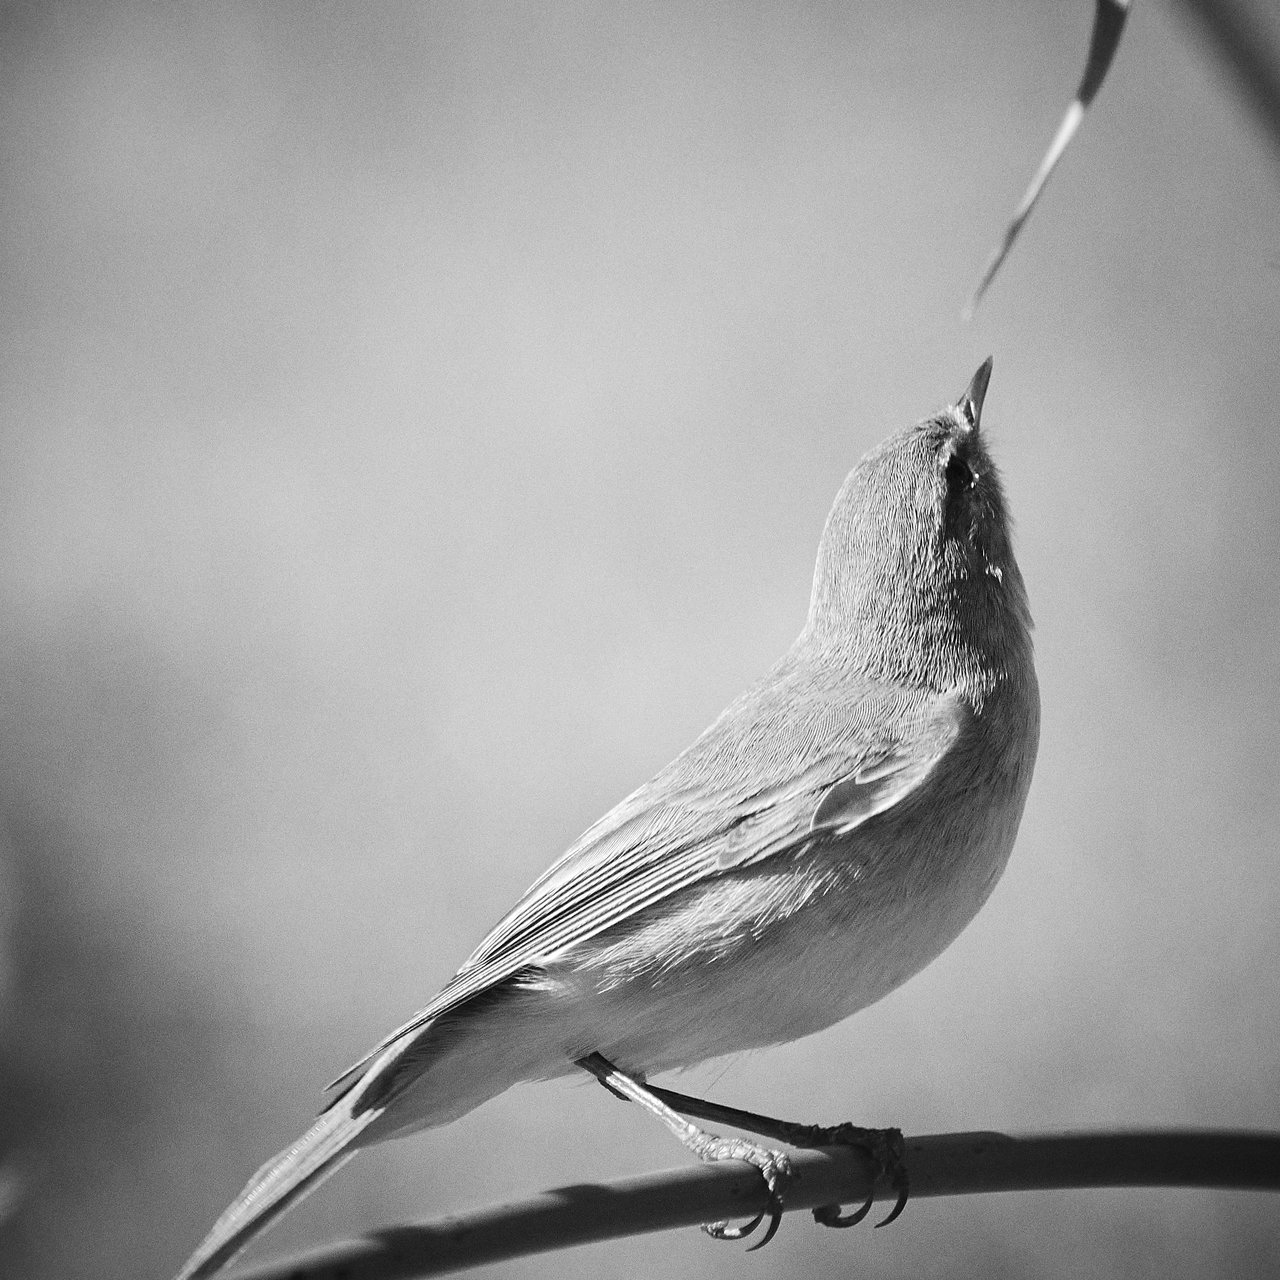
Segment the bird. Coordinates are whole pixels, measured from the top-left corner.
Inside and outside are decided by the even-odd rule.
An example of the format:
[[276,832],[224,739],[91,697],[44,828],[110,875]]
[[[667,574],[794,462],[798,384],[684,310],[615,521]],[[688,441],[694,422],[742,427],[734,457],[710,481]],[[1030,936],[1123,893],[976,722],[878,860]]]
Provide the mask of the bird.
[[[553,1079],[584,1070],[657,1114],[702,1158],[748,1158],[764,1173],[776,1224],[788,1169],[784,1155],[742,1140],[717,1139],[677,1116],[647,1077],[746,1050],[788,1042],[831,1026],[885,996],[941,954],[988,899],[1012,851],[1036,761],[1040,714],[1027,593],[1014,555],[1005,496],[980,420],[993,361],[988,357],[954,404],[888,436],[859,461],[839,490],[821,534],[807,617],[793,645],[683,752],[584,832],[498,923],[435,998],[330,1085],[327,1104],[305,1135],[258,1170],[184,1265],[177,1280],[206,1278],[364,1146],[448,1124],[519,1082]],[[712,1234],[739,1235],[718,1223]]]

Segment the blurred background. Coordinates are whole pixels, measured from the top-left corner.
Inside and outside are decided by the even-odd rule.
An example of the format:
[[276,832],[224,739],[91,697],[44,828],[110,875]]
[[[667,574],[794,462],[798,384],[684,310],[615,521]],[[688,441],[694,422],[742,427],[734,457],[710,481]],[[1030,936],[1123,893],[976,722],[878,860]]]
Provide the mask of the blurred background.
[[[676,1086],[796,1119],[899,1125],[908,1132],[1143,1125],[1280,1126],[1280,787],[1280,420],[1280,178],[1274,152],[1177,12],[1138,3],[1107,87],[973,325],[958,314],[1078,81],[1093,6],[1012,3],[612,5],[516,3],[206,6],[9,3],[0,8],[0,271],[0,1218],[0,1273],[30,1279],[168,1277],[252,1170],[309,1122],[322,1085],[431,995],[522,889],[579,831],[688,742],[800,629],[823,515],[845,472],[880,436],[954,398],[988,352],[996,365],[984,420],[1004,469],[1035,613],[1045,720],[1038,771],[1013,863],[986,910],[940,961],[880,1005],[820,1037],[685,1074]],[[1253,1276],[1280,1269],[1276,1199],[1249,1193],[1097,1191],[916,1202],[890,1231],[822,1232],[797,1214],[759,1260],[690,1229],[489,1268],[494,1276]],[[519,1088],[448,1129],[365,1154],[276,1229],[254,1257],[568,1183],[671,1167],[683,1157],[664,1131],[590,1083]]]

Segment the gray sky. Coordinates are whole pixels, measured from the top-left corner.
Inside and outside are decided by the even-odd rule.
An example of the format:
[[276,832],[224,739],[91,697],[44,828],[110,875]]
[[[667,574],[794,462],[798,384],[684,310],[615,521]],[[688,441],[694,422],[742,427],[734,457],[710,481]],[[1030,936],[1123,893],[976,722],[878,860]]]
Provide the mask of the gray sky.
[[[1091,5],[948,4],[4,6],[0,292],[0,785],[9,835],[0,863],[0,1149],[14,1150],[26,1197],[0,1236],[0,1270],[29,1277],[166,1277],[252,1170],[307,1123],[323,1083],[427,999],[526,885],[580,830],[689,741],[799,630],[822,518],[844,474],[879,437],[953,398],[988,352],[996,364],[984,418],[1004,471],[1035,615],[1045,722],[1038,771],[1013,863],[988,907],[945,957],[881,1005],[817,1038],[688,1074],[680,1087],[799,1119],[899,1125],[909,1132],[1157,1124],[1280,1127],[1280,876],[1277,872],[1280,580],[1280,174],[1264,140],[1164,6],[1138,3],[1108,84],[973,325],[958,313],[1077,82]],[[848,1276],[1248,1276],[1280,1268],[1274,1201],[1238,1193],[1093,1192],[918,1203],[888,1232],[821,1232],[798,1214],[758,1257],[685,1231],[489,1269],[493,1276]],[[668,1136],[591,1085],[521,1088],[448,1129],[364,1155],[271,1235],[266,1253],[556,1185],[679,1164]]]

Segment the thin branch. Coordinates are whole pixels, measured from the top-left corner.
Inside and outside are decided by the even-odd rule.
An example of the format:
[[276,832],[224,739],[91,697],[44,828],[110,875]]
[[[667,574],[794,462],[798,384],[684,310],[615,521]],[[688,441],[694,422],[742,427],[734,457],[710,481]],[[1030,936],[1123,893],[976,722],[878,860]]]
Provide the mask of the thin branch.
[[[766,1207],[765,1187],[757,1170],[739,1161],[687,1167],[606,1184],[580,1184],[552,1190],[520,1202],[487,1208],[421,1225],[387,1229],[241,1274],[241,1280],[398,1280],[437,1275],[530,1254],[721,1219],[751,1217]],[[911,1137],[906,1143],[913,1199],[1000,1191],[1111,1187],[1172,1186],[1280,1191],[1280,1133],[1205,1131],[1133,1131],[1016,1136],[985,1132]],[[786,1211],[812,1209],[829,1203],[857,1203],[866,1198],[871,1171],[856,1149],[826,1149],[800,1152],[791,1160],[798,1177],[787,1193]],[[876,1198],[894,1195],[888,1187],[880,1187]]]
[[1106,77],[1125,26],[1130,0],[1095,0],[1095,14],[1085,68],[1077,91],[1031,181],[1015,210],[1000,242],[989,259],[977,286],[962,315],[966,321],[972,318],[985,292],[1003,263],[1040,197],[1051,175],[1077,132],[1087,110]]

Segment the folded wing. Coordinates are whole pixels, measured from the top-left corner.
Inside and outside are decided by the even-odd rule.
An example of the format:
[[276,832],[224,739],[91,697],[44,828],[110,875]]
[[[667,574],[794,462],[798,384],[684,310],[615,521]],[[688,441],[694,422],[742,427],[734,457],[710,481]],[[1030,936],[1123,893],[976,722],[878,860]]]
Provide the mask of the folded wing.
[[[844,833],[901,802],[921,786],[952,747],[964,724],[965,704],[957,697],[866,685],[854,697],[835,701],[811,681],[779,679],[775,677],[745,694],[683,754],[594,825],[531,888],[479,946],[437,998],[329,1086],[339,1100],[393,1044],[408,1048],[437,1018],[522,972],[551,962],[573,948],[699,882],[802,848],[830,832]],[[377,1088],[370,1095],[384,1101],[387,1092]]]

